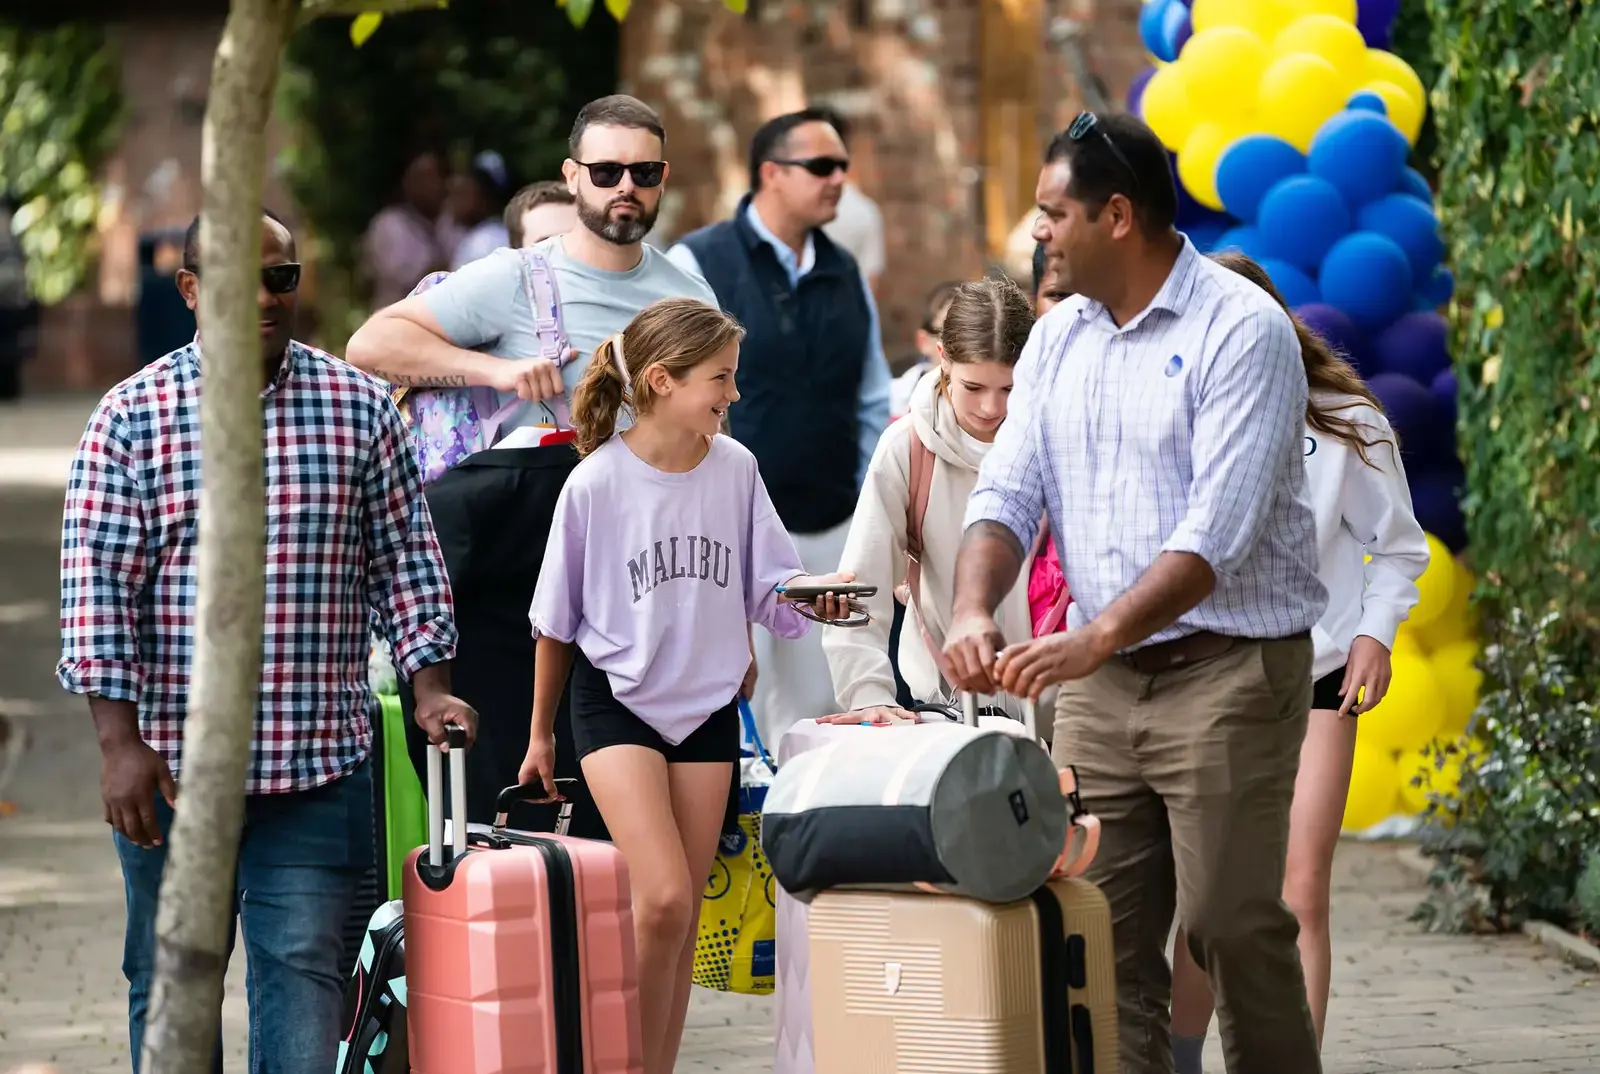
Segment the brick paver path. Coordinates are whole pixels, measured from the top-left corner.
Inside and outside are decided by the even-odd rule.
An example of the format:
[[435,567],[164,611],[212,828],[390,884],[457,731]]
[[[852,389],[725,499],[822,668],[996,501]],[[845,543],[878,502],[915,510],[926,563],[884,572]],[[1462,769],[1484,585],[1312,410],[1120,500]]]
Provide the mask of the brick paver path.
[[[123,913],[121,880],[99,805],[97,752],[84,707],[58,690],[51,673],[56,655],[56,546],[61,496],[48,488],[7,487],[0,475],[0,711],[28,726],[33,742],[28,761],[7,793],[20,809],[0,822],[0,1072],[27,1060],[54,1060],[65,1074],[109,1074],[128,1070],[124,988],[119,969]],[[1404,920],[1421,890],[1415,874],[1402,867],[1391,848],[1350,845],[1341,848],[1334,901],[1337,951],[1333,1010],[1325,1059],[1326,1074],[1386,1074],[1400,1071],[1517,1074],[1600,1071],[1600,989],[1594,976],[1579,974],[1522,937],[1480,938],[1423,935]],[[682,1074],[764,1071],[772,1054],[769,1001],[697,992],[678,1070]],[[233,965],[224,1022],[232,1070],[244,1070],[243,955]],[[1223,1071],[1214,1038],[1208,1070]],[[11,473],[27,468],[12,456]],[[0,457],[9,447],[0,428]]]

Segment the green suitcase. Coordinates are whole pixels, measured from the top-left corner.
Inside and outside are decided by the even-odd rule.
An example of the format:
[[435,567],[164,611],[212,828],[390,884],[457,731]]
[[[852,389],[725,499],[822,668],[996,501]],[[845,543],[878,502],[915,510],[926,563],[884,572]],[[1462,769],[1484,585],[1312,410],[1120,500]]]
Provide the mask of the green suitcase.
[[388,899],[401,899],[402,875],[405,859],[411,850],[427,842],[427,818],[424,792],[414,770],[406,746],[405,723],[398,694],[383,694],[378,696],[381,704],[381,722],[376,731],[377,753],[381,759],[382,860],[381,867],[386,874]]

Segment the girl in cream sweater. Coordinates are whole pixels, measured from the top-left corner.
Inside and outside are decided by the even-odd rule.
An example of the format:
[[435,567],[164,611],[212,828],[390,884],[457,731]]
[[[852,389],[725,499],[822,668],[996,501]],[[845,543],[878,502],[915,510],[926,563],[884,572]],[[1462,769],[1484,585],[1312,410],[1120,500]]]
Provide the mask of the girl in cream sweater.
[[[845,711],[834,721],[886,722],[911,715],[898,708],[888,646],[895,594],[907,581],[908,513],[914,494],[912,479],[914,439],[931,454],[931,481],[922,522],[923,547],[918,591],[907,609],[897,657],[901,674],[917,702],[954,701],[929,641],[941,647],[950,616],[954,570],[965,507],[982,461],[1006,415],[1014,368],[1034,322],[1031,303],[1010,279],[988,278],[961,284],[954,291],[943,322],[937,366],[924,375],[912,392],[909,414],[886,429],[871,460],[838,569],[855,574],[858,583],[878,586],[877,594],[866,601],[873,621],[862,628],[826,632],[823,643],[837,697]],[[996,619],[1008,642],[1031,638],[1031,622],[1025,583],[1017,585],[997,611]]]

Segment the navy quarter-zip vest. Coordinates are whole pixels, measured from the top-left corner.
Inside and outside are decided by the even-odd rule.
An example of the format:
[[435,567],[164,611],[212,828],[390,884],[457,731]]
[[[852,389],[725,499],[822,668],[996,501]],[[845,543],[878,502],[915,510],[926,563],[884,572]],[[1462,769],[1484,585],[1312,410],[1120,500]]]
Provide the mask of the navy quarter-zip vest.
[[871,320],[859,267],[849,253],[833,243],[820,228],[812,232],[816,264],[793,288],[773,249],[745,219],[750,197],[746,195],[732,219],[697,230],[681,240],[692,252],[721,306],[745,327],[736,384],[742,398],[730,408],[730,431],[755,454],[763,480],[782,522],[792,533],[811,534],[831,529],[852,517],[858,494],[856,476],[860,460],[858,405]]

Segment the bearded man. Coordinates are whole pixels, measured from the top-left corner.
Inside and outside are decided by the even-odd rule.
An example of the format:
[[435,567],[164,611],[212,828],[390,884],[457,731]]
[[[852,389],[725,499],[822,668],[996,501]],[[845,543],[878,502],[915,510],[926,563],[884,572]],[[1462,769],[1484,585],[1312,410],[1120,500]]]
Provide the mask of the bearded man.
[[[718,305],[707,282],[641,241],[655,223],[668,171],[662,121],[653,109],[633,97],[614,94],[583,106],[573,124],[563,176],[576,202],[578,226],[530,246],[551,268],[562,321],[573,354],[561,363],[543,354],[519,251],[503,249],[463,267],[428,289],[378,312],[349,340],[346,357],[352,364],[393,385],[418,389],[491,388],[502,405],[523,401],[498,427],[499,441],[529,446],[503,447],[472,454],[426,488],[448,569],[460,637],[453,685],[480,713],[478,745],[469,757],[468,819],[476,824],[492,822],[497,791],[514,783],[528,742],[533,682],[533,644],[527,615],[560,489],[578,458],[569,444],[541,446],[534,427],[553,424],[569,410],[571,395],[598,346],[654,301],[687,297]],[[578,791],[571,834],[594,835],[603,831],[591,803]],[[558,777],[578,777],[571,749],[561,750],[568,721],[564,704],[557,720]],[[427,741],[416,734],[408,744],[420,774]],[[549,827],[549,813],[513,825],[536,830]]]

